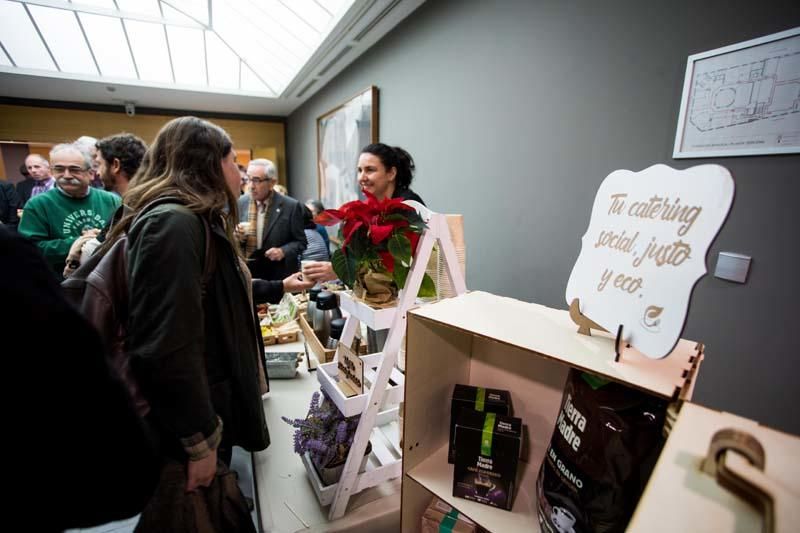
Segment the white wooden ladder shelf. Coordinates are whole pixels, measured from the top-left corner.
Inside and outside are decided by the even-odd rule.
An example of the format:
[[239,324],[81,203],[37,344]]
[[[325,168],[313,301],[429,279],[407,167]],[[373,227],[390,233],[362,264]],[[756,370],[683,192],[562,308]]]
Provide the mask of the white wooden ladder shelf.
[[[406,313],[415,303],[435,242],[438,242],[456,293],[460,295],[466,293],[466,286],[451,237],[445,215],[432,212],[417,202],[408,201],[419,213],[428,226],[421,236],[404,288],[399,293],[396,307],[381,309],[373,308],[345,293],[341,293],[340,307],[349,314],[339,343],[349,346],[362,322],[374,330],[390,329],[382,352],[363,356],[365,393],[347,397],[337,385],[338,365],[338,352],[333,362],[319,365],[317,376],[323,390],[345,416],[362,415],[341,478],[337,484],[323,487],[308,460],[304,461],[310,478],[321,504],[330,504],[329,519],[334,520],[344,515],[350,497],[363,490],[400,476],[402,472],[402,450],[399,444],[401,428],[398,423],[398,406],[403,399],[404,375],[394,367],[406,328]],[[372,440],[372,451],[365,473],[358,473],[369,440]]]

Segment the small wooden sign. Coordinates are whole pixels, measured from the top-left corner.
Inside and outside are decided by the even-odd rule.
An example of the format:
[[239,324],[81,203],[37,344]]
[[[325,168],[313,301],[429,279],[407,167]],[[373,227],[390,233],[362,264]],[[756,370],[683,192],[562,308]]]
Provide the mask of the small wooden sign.
[[340,343],[337,347],[338,385],[346,397],[363,394],[364,390],[364,366],[363,361],[354,351],[344,344]]
[[729,172],[719,165],[701,165],[680,171],[658,163],[638,173],[619,169],[605,178],[596,195],[588,228],[582,239],[581,251],[570,276],[566,291],[568,305],[578,298],[581,309],[574,310],[611,332],[621,331],[621,338],[650,358],[660,358],[669,354],[679,339],[687,314],[691,293],[696,281],[706,273],[706,253],[726,218],[733,200],[734,184]]

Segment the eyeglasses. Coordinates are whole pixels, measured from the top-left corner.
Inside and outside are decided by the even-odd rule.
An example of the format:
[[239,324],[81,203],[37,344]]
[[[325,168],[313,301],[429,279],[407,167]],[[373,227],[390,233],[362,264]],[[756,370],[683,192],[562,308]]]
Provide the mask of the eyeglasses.
[[252,183],[257,184],[263,183],[265,182],[269,182],[274,181],[269,178],[255,178],[251,177],[250,180]]
[[85,172],[89,169],[77,166],[69,166],[67,167],[63,166],[57,165],[52,167],[53,175],[64,175],[68,171],[70,175],[80,174]]

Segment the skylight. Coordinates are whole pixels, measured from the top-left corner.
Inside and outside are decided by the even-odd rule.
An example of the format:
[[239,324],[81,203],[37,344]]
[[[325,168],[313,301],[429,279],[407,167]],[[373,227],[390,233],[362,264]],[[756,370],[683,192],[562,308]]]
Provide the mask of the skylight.
[[269,97],[279,97],[356,0],[73,0],[0,0],[0,66],[7,72],[56,75],[92,81],[133,82],[137,84]]

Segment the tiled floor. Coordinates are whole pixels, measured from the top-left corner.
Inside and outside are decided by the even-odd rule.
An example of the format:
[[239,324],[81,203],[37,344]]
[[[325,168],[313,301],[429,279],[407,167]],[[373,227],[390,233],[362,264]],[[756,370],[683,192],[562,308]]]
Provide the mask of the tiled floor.
[[[239,474],[239,485],[245,496],[253,498],[253,487],[252,466],[250,453],[235,446],[233,453],[231,468]],[[111,522],[103,525],[85,529],[77,529],[67,530],[67,533],[132,533],[134,530],[138,521],[138,516],[126,520]],[[254,523],[257,523],[256,518],[256,512],[254,509],[252,516]]]

